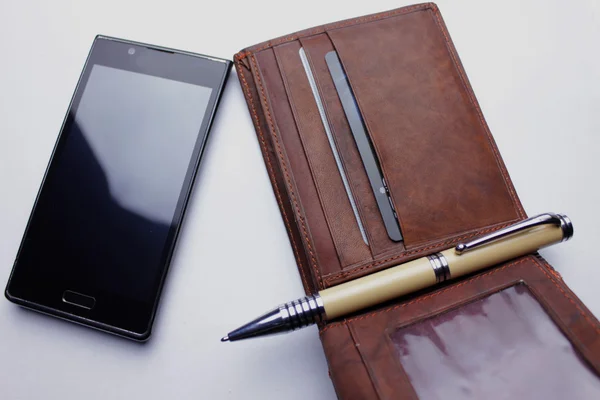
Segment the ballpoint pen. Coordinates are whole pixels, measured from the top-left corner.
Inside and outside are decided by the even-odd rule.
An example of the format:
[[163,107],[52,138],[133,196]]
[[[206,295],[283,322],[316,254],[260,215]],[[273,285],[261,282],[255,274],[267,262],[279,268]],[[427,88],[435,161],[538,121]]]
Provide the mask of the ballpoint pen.
[[283,304],[228,334],[220,341],[233,341],[295,330],[318,322],[335,319],[352,313],[431,286],[449,279],[459,277],[536,251],[541,248],[570,239],[573,234],[573,225],[569,218],[562,214],[545,213],[522,221],[469,242],[459,244],[455,247],[414,260],[335,286],[322,290],[315,294]]

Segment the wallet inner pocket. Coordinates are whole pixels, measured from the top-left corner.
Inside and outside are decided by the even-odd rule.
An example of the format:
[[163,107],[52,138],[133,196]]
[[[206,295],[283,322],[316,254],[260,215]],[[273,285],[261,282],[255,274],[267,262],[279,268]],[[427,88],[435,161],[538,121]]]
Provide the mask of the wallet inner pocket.
[[[307,75],[300,58],[301,45],[297,40],[274,48],[276,58],[293,115],[301,141],[302,146],[290,151],[303,151],[309,166],[323,212],[333,239],[342,268],[373,259],[370,248],[364,241],[357,220],[340,174],[336,173],[338,169]],[[321,269],[323,273],[331,272],[331,267],[321,263]]]
[[519,218],[519,204],[504,167],[470,90],[466,77],[462,75],[458,58],[439,26],[442,22],[429,10],[327,31],[343,65],[377,154],[396,209],[404,238],[404,244],[408,248]]
[[[301,44],[307,55],[318,87],[331,132],[336,142],[337,149],[341,159],[362,221],[368,238],[369,245],[374,257],[391,252],[397,252],[404,249],[403,242],[395,242],[390,239],[386,230],[356,144],[342,106],[341,102],[325,60],[325,55],[329,52],[334,50],[333,45],[326,34],[320,34],[301,40]],[[329,171],[333,174],[337,171]]]

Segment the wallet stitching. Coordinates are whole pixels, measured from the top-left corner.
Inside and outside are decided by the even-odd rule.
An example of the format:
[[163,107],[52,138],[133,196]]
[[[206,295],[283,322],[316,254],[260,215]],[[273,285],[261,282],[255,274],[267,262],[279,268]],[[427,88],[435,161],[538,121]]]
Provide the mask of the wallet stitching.
[[[277,71],[282,81],[286,98],[292,114],[292,118],[299,136],[301,147],[304,157],[307,161],[309,166],[310,175],[314,185],[317,186],[313,173],[311,162],[308,158],[296,116],[297,115],[296,106],[290,96],[290,93],[287,75],[280,60],[279,52],[273,47],[272,51],[277,68]],[[259,85],[261,90],[262,98],[265,104],[265,112],[274,120],[268,119],[271,122],[270,127],[277,145],[279,143],[277,130],[276,117],[270,113],[269,93],[263,90],[262,79],[259,75],[258,60],[253,56],[250,61],[254,61],[254,65],[257,70],[257,75],[260,80]],[[290,161],[283,146],[277,146],[277,150],[280,160],[281,165],[285,166]],[[289,175],[285,174],[290,192],[294,191],[292,181]],[[298,203],[294,200],[294,205],[298,215],[303,215],[303,211]],[[307,241],[310,246],[309,235],[310,226],[303,231]],[[326,216],[325,223],[330,231],[328,218]],[[316,257],[311,257],[312,262],[316,265]],[[323,215],[327,216],[326,211],[322,208]],[[322,207],[322,203],[320,196],[319,199],[319,203]],[[321,288],[320,283],[317,281],[317,286]],[[339,260],[339,255],[336,251],[336,256]],[[317,190],[318,197],[321,193]],[[335,239],[332,238],[335,247]]]
[[436,10],[433,10],[434,18],[439,29],[444,36],[447,49],[461,78],[461,80],[465,88],[470,101],[476,112],[489,143],[492,150],[495,156],[497,164],[501,171],[505,185],[511,195],[511,199],[519,216],[523,219],[525,216],[516,197],[516,193],[512,185],[509,184],[510,180],[508,173],[503,163],[499,162],[501,158],[498,150],[494,144],[491,134],[483,116],[482,112],[474,96],[473,91],[469,84],[464,72],[463,68],[460,68],[461,64],[456,55],[454,47],[443,24],[440,13]]
[[397,255],[354,269],[349,271],[345,271],[333,275],[329,275],[323,280],[327,283],[359,272],[372,267],[407,256],[413,255],[417,255],[432,249],[440,248],[447,245],[482,234],[494,231],[511,225],[513,223],[507,223],[487,229],[480,230],[476,232],[451,239],[444,242],[438,243],[416,250],[405,251]]
[[246,80],[243,72],[241,69],[241,63],[237,62],[239,76],[241,77],[242,83],[246,90],[246,95],[250,103],[253,116],[255,120],[255,124],[259,133],[260,140],[267,163],[269,176],[277,198],[285,223],[287,229],[290,234],[290,236],[297,262],[298,262],[301,278],[305,288],[308,290],[309,286],[304,273],[302,261],[299,252],[283,203],[282,198],[277,185],[273,168],[268,151],[267,145],[260,127],[260,123],[248,84]]
[[[274,139],[277,151],[286,180],[289,193],[295,208],[295,213],[301,226],[312,263],[312,267],[314,271],[318,287],[321,288],[322,284],[321,277],[318,271],[316,260],[306,228],[303,216],[301,214],[299,206],[291,184],[290,178],[281,149],[278,136],[275,130],[274,124],[268,107],[265,103],[265,113],[271,130],[271,134]],[[258,73],[256,75],[256,80],[259,87],[262,98],[266,104],[266,99],[261,79]],[[253,55],[250,59],[251,63],[256,70],[258,70],[256,59]]]
[[541,265],[537,258],[533,258],[534,263],[539,267],[542,271],[553,283],[556,287],[564,296],[577,310],[584,319],[593,327],[596,332],[600,335],[600,327],[597,321],[595,322],[590,317],[580,306],[556,281],[553,277],[548,274],[548,268],[544,268],[542,264]]
[[418,298],[406,303],[397,305],[391,308],[380,310],[357,317],[347,319],[341,322],[331,324],[323,328],[320,333],[322,333],[331,328],[336,327],[348,322],[354,322],[366,319],[380,314],[389,312],[412,305],[457,289],[467,284],[484,278],[485,277],[498,273],[506,268],[524,263],[528,261],[533,261],[536,266],[544,273],[569,302],[574,305],[576,309],[580,314],[592,327],[600,335],[600,326],[590,318],[572,298],[560,286],[547,272],[545,268],[534,258],[528,257],[500,267],[483,274],[477,275],[460,283],[441,290]]
[[314,35],[332,30],[382,19],[394,16],[408,14],[417,11],[437,8],[431,3],[421,4],[380,13],[331,24],[332,25],[321,26],[307,31],[302,34],[295,33],[276,40],[272,42],[270,41],[263,46],[252,51],[248,50],[237,53],[235,56],[237,60],[241,60],[256,53],[274,46],[295,40],[300,38]]

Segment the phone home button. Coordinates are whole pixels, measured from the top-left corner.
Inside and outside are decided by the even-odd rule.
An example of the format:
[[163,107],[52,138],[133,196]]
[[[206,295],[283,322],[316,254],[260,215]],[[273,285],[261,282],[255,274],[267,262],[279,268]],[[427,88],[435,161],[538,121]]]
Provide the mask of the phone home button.
[[82,308],[89,309],[93,308],[95,304],[95,298],[90,296],[85,295],[70,290],[66,290],[63,294],[62,298],[63,302],[77,306]]

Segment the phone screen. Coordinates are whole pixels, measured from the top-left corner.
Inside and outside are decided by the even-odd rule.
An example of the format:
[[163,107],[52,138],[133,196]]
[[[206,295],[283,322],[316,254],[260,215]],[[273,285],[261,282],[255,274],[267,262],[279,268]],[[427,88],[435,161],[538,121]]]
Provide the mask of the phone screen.
[[[28,227],[10,287],[19,296],[51,305],[62,300],[61,308],[113,325],[138,332],[145,329],[155,301],[180,219],[198,156],[199,144],[204,141],[203,127],[209,105],[214,102],[214,85],[204,85],[190,77],[188,60],[169,54],[151,54],[149,48],[129,47],[123,65],[108,58],[88,65],[66,122]],[[75,304],[66,304],[63,295],[66,290],[92,297],[96,301],[92,309],[82,310]],[[152,62],[154,57],[184,65],[179,68],[161,68]]]

